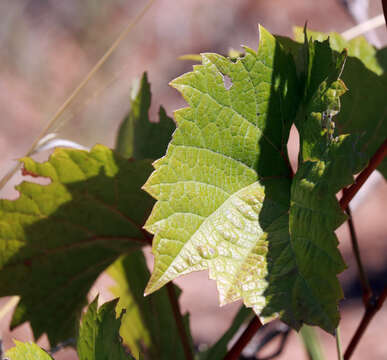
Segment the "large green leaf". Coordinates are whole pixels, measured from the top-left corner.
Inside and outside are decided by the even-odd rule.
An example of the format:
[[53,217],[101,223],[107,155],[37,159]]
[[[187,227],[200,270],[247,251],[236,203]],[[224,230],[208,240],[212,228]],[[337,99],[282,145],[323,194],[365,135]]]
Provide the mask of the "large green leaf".
[[8,350],[5,355],[5,358],[11,360],[24,360],[28,359],[35,360],[53,360],[53,358],[46,352],[37,345],[33,343],[23,343],[15,340],[15,344],[16,346]]
[[159,123],[149,122],[149,111],[151,103],[151,98],[150,85],[147,78],[147,74],[144,73],[140,82],[134,86],[132,90],[131,107],[130,111],[121,124],[117,135],[116,146],[116,151],[123,156],[128,158],[133,157],[138,160],[147,158],[152,159],[156,159],[164,154],[167,145],[175,128],[173,120],[167,116],[164,108],[160,107],[159,114]]
[[[139,250],[126,255],[122,257],[108,269],[108,273],[116,281],[117,285],[111,289],[114,294],[120,298],[117,308],[118,313],[124,308],[126,311],[122,318],[122,324],[120,332],[124,342],[129,348],[134,356],[138,359],[141,352],[143,359],[154,360],[184,359],[184,353],[170,302],[168,297],[167,290],[163,288],[160,292],[144,298],[144,290],[150,275],[142,252]],[[186,316],[186,331],[189,331],[188,320],[188,316]]]
[[119,334],[119,330],[121,323],[121,315],[117,320],[115,308],[118,300],[111,301],[104,304],[97,310],[97,297],[89,306],[87,311],[83,318],[81,323],[77,345],[79,360],[126,360],[133,359],[130,355],[125,353]]
[[[335,117],[335,121],[338,132],[342,134],[350,133],[360,135],[358,150],[364,154],[364,165],[368,161],[387,137],[387,102],[386,100],[387,88],[386,58],[387,48],[377,50],[362,37],[347,41],[338,34],[334,33],[326,34],[308,31],[308,35],[311,35],[314,39],[323,40],[327,39],[329,34],[329,41],[333,50],[340,52],[347,48],[348,56],[341,78],[349,90],[342,97],[342,105],[340,113]],[[382,163],[378,168],[387,180],[387,158]],[[295,28],[295,34],[296,40],[302,41],[301,28]]]
[[134,162],[123,159],[104,146],[96,146],[89,152],[77,150],[56,150],[46,163],[37,163],[28,158],[23,160],[25,168],[24,172],[35,176],[50,177],[51,183],[46,186],[25,182],[18,186],[20,196],[16,201],[0,200],[0,296],[20,295],[21,299],[13,316],[12,326],[16,326],[26,321],[30,321],[36,339],[45,331],[52,345],[74,336],[78,323],[80,312],[86,301],[86,295],[98,275],[121,255],[147,243],[146,235],[141,227],[154,202],[140,187],[152,171],[149,161]]
[[[222,305],[242,297],[246,306],[253,307],[263,320],[278,315],[279,308],[261,313],[272,302],[265,294],[269,285],[267,279],[268,273],[269,243],[288,243],[288,216],[290,189],[291,184],[286,151],[289,129],[298,106],[299,93],[293,59],[285,53],[279,43],[264,29],[260,27],[260,41],[258,54],[247,47],[245,57],[234,62],[216,54],[203,54],[203,65],[194,66],[194,71],[173,81],[172,85],[180,91],[191,107],[175,112],[178,127],[168,148],[167,155],[154,163],[156,170],[143,187],[158,200],[146,225],[146,229],[155,234],[153,249],[155,256],[155,267],[145,292],[153,292],[177,276],[196,270],[209,269],[211,278],[216,279]],[[280,294],[284,305],[289,302],[288,294]],[[227,85],[227,77],[233,83],[230,89]]]

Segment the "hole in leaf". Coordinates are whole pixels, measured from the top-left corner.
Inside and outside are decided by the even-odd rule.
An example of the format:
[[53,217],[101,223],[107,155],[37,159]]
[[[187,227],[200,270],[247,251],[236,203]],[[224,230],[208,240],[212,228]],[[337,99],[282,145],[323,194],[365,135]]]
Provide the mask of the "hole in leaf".
[[222,74],[223,78],[223,81],[225,89],[228,90],[232,87],[233,84],[231,78],[229,76]]

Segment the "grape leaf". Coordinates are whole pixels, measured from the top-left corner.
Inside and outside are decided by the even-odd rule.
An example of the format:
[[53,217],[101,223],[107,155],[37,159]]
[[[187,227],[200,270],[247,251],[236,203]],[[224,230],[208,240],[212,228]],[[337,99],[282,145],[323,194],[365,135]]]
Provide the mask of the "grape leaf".
[[[386,65],[385,56],[387,48],[377,50],[362,37],[358,37],[349,41],[347,41],[338,34],[330,32],[329,37],[330,46],[336,51],[340,53],[343,49],[347,49],[348,57],[341,77],[349,90],[343,95],[341,100],[342,104],[341,110],[335,118],[335,121],[338,132],[342,134],[350,133],[359,135],[359,142],[358,149],[364,154],[364,166],[387,137],[387,103],[386,99],[387,87],[387,74],[385,71]],[[387,180],[387,159],[384,159],[382,163],[378,168]],[[328,39],[328,34],[307,31],[315,39]],[[301,41],[301,28],[295,28],[295,36],[296,40]]]
[[[120,299],[117,306],[117,313],[122,309],[126,309],[126,313],[122,316],[122,324],[120,332],[124,342],[129,348],[134,356],[138,359],[140,352],[144,359],[184,359],[184,353],[171,306],[166,289],[147,297],[143,295],[145,287],[150,275],[142,252],[139,250],[126,255],[122,257],[107,270],[109,274],[118,283],[115,287],[111,289],[114,295],[118,296]],[[185,316],[186,328],[187,332],[189,328],[188,323],[188,315]]]
[[[296,125],[300,135],[300,144],[299,167],[292,184],[289,228],[293,258],[287,263],[288,271],[280,275],[293,284],[293,311],[284,313],[282,319],[287,322],[299,319],[308,324],[317,324],[333,334],[339,322],[338,302],[342,297],[342,291],[336,275],[346,268],[337,247],[338,242],[334,230],[346,219],[336,199],[335,195],[340,189],[353,182],[353,174],[360,169],[361,161],[357,154],[356,137],[348,135],[334,137],[332,117],[340,111],[340,97],[346,90],[344,83],[339,79],[345,60],[346,54],[334,55],[328,42],[306,42],[304,48],[306,66],[304,75],[305,85],[303,101],[296,121]],[[289,269],[291,262],[298,273]],[[275,298],[274,303],[281,301]],[[283,286],[284,290],[291,290]]]
[[[258,53],[246,47],[246,56],[234,62],[216,54],[203,54],[203,65],[194,66],[194,71],[173,81],[172,85],[181,92],[191,107],[177,111],[175,117],[178,125],[165,156],[154,163],[155,170],[143,188],[158,200],[144,228],[155,234],[153,249],[155,256],[155,267],[145,292],[151,293],[179,275],[208,268],[212,279],[216,279],[221,303],[223,304],[242,298],[246,305],[253,308],[263,321],[279,315],[277,309],[261,316],[262,311],[272,300],[264,295],[267,289],[268,253],[269,242],[288,242],[288,214],[291,183],[286,148],[290,126],[295,116],[299,99],[299,91],[293,59],[285,53],[274,37],[261,27]],[[225,77],[230,79],[232,85],[228,90],[224,83]],[[281,296],[283,302],[290,302],[285,297]]]
[[51,345],[74,336],[81,310],[86,302],[86,296],[91,286],[100,273],[118,258],[121,254],[147,244],[147,238],[141,227],[154,202],[140,187],[152,171],[149,161],[128,161],[116,155],[106,147],[98,145],[89,152],[77,150],[57,149],[46,163],[37,163],[29,158],[23,159],[26,174],[51,178],[51,183],[46,186],[25,182],[18,186],[20,196],[16,201],[0,200],[0,296],[20,295],[21,299],[13,316],[12,327],[29,320],[36,339],[46,331]]
[[149,122],[149,110],[151,103],[151,98],[150,85],[147,78],[147,74],[144,73],[139,84],[133,87],[132,91],[131,108],[128,114],[121,124],[117,134],[116,147],[116,151],[123,156],[128,158],[133,157],[138,160],[147,158],[151,159],[155,159],[161,156],[165,153],[165,149],[175,128],[173,120],[167,116],[163,107],[160,107],[159,114],[159,123]]
[[121,315],[117,320],[115,309],[118,299],[105,303],[97,310],[97,301],[97,297],[89,306],[87,311],[82,320],[77,343],[77,349],[80,360],[128,360],[134,358],[126,353],[122,345],[119,334],[119,330],[121,323]]
[[53,358],[46,352],[34,343],[24,343],[14,340],[16,346],[8,350],[5,355],[5,359],[14,360],[24,360],[28,359],[35,360],[53,360]]

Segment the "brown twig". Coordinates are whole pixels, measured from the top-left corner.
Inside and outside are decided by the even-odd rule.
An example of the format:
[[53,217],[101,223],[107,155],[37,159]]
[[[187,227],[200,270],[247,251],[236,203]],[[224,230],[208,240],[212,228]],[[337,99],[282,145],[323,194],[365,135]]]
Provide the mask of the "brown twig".
[[348,205],[353,198],[371,174],[379,165],[387,154],[387,138],[378,149],[371,159],[368,165],[358,176],[353,184],[349,188],[345,190],[343,196],[340,201],[340,205],[342,209],[346,209]]
[[350,238],[357,265],[359,278],[362,288],[362,293],[363,303],[366,307],[369,302],[372,295],[372,290],[369,283],[368,278],[366,274],[362,263],[359,246],[358,244],[357,237],[353,221],[350,206],[348,205],[346,212],[348,215],[348,225],[350,233]]
[[236,360],[240,357],[239,356],[245,347],[250,341],[257,331],[262,325],[262,324],[257,316],[255,316],[250,322],[246,329],[233,346],[228,352],[224,359],[225,360]]
[[184,325],[183,318],[181,312],[180,307],[174,285],[171,281],[166,286],[168,295],[172,308],[174,317],[177,327],[180,338],[183,348],[186,360],[194,360],[190,344],[186,330]]
[[374,302],[372,297],[369,300],[366,307],[366,310],[360,323],[353,337],[352,338],[344,355],[344,360],[349,360],[364,333],[372,319],[377,312],[382,306],[387,297],[387,287],[385,287],[378,299]]

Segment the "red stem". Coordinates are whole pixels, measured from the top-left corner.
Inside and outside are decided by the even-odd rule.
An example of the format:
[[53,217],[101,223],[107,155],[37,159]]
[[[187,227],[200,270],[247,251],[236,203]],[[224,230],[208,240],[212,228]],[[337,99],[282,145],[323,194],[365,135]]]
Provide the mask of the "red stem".
[[382,306],[387,297],[387,286],[382,292],[378,299],[373,303],[371,298],[366,306],[366,310],[360,323],[345,352],[344,356],[344,360],[349,360],[357,346],[360,340],[372,319],[377,312]]
[[171,281],[166,286],[169,299],[172,307],[173,313],[178,330],[186,360],[194,360],[189,340],[186,331],[181,313],[180,307],[174,285]]
[[363,303],[365,307],[367,307],[372,296],[372,290],[370,285],[361,259],[360,250],[358,243],[355,227],[353,222],[351,210],[349,204],[346,210],[345,210],[348,215],[348,221],[347,221],[350,233],[350,238],[358,269],[358,273],[362,289],[363,299]]
[[348,205],[353,198],[371,174],[379,165],[387,154],[387,140],[387,138],[378,149],[371,159],[368,165],[358,176],[353,184],[349,188],[345,190],[343,196],[340,201],[340,205],[342,209],[346,209]]
[[249,324],[243,333],[237,341],[233,346],[228,352],[224,360],[236,360],[240,357],[239,356],[245,347],[250,341],[257,331],[262,325],[262,324],[257,316],[255,316],[250,322]]

